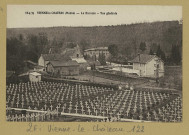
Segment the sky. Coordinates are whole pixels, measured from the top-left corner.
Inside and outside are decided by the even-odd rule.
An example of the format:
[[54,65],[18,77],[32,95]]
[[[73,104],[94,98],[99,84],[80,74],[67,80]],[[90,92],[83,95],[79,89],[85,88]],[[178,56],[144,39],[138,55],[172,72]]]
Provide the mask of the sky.
[[[182,6],[153,6],[119,5],[7,5],[7,28],[17,28],[40,27],[45,27],[68,26],[99,26],[116,25],[136,23],[149,22],[161,21],[165,21],[182,20]],[[36,13],[42,11],[46,11],[51,14],[38,14]],[[64,14],[52,14],[57,11],[64,13]],[[71,14],[65,14],[66,12],[75,12],[75,15]],[[97,14],[85,14],[86,12],[92,12]],[[34,15],[25,13],[30,11],[30,13],[34,12]],[[113,14],[106,15],[108,12]],[[100,13],[101,12],[105,13],[105,15]],[[82,15],[81,12],[85,12]]]

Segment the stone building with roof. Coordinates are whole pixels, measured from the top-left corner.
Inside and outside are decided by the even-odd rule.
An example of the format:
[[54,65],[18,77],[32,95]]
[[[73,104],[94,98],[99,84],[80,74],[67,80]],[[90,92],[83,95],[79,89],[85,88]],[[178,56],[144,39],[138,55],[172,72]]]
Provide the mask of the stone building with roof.
[[65,60],[69,60],[71,59],[67,56],[64,56],[60,54],[41,54],[41,55],[38,60],[38,65],[44,67],[45,72],[47,69],[46,70],[47,66],[47,62],[48,63],[51,61],[56,61]]
[[109,50],[108,52],[108,47],[95,47],[97,48],[92,48],[84,50],[84,56],[93,58],[94,56],[96,60],[99,58],[100,54],[103,54],[105,56],[105,60],[106,58],[107,60],[110,55]]
[[83,58],[83,56],[80,50],[80,48],[78,44],[74,47],[72,48],[65,48],[64,51],[62,51],[61,55],[64,55],[65,57],[65,55],[70,57],[71,59],[74,58]]
[[64,61],[49,61],[47,64],[47,72],[50,74],[54,76],[68,76],[75,75],[79,75],[79,65],[76,61],[72,60],[67,60],[69,61],[62,60]]
[[[84,58],[82,54],[78,45],[74,46],[76,47],[66,48],[59,54],[52,54],[51,51],[52,49],[49,50],[49,54],[41,54],[40,58],[38,60],[38,66],[42,66],[44,69],[44,71],[46,71],[52,74],[56,74],[60,73],[62,75],[76,75],[80,73],[87,70],[88,63],[87,62]],[[79,67],[79,73],[78,72],[78,65]],[[72,71],[73,73],[70,72]],[[76,64],[73,64],[74,63]],[[66,65],[67,64],[69,65]],[[66,71],[63,71],[64,70]]]
[[164,75],[164,63],[162,59],[155,55],[141,54],[140,54],[132,60],[131,63],[133,63],[133,68],[134,70],[138,70],[140,71],[139,75],[141,76],[148,77],[163,77]]

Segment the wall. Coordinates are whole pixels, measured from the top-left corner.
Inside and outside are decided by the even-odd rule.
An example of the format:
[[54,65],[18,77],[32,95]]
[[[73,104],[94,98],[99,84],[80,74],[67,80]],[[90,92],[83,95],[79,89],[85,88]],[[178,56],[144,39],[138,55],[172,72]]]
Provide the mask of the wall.
[[[156,73],[155,75],[156,71],[155,73],[156,67],[154,66],[158,63],[155,61],[155,58],[153,59],[149,62],[146,64],[146,72],[147,70],[146,74],[147,72],[146,76],[151,77],[156,77]],[[159,77],[164,76],[164,64],[161,60],[159,63]]]
[[136,70],[140,70],[141,70],[141,73],[140,72],[140,71],[139,72],[139,75],[140,73],[142,75],[140,76],[145,76],[146,74],[146,69],[145,71],[146,66],[145,68],[146,64],[133,63],[133,69]]
[[70,66],[68,67],[61,67],[60,70],[60,74],[63,75],[79,75],[79,66]]
[[[139,70],[141,69],[141,76],[152,77],[156,77],[156,73],[155,75],[156,71],[155,73],[156,67],[154,66],[158,63],[154,60],[156,59],[154,57],[152,60],[145,64],[141,64],[141,68],[140,68],[140,64],[138,63],[133,63],[133,69],[135,70]],[[164,75],[164,64],[161,60],[159,63],[159,77],[163,77]]]
[[29,80],[32,82],[37,82],[41,81],[41,76],[36,76],[29,74]]
[[99,50],[95,50],[93,51],[88,51],[84,52],[84,55],[86,55],[90,57],[94,56],[95,55],[96,55],[96,59],[100,58],[99,57],[99,54],[102,53],[104,53],[106,59],[108,59],[109,55],[110,55],[108,50],[104,50],[100,51]]
[[73,75],[79,75],[79,66],[75,66],[61,67],[55,67],[55,68],[50,64],[48,64],[47,68],[47,72],[48,72],[52,75],[64,75],[62,76],[66,75],[64,76]]
[[132,68],[127,68],[121,67],[123,68],[117,67],[115,67],[111,70],[116,71],[121,71],[121,68],[123,73],[129,73],[127,74],[132,73],[134,73],[138,75],[140,75],[139,72],[139,70],[131,69]]

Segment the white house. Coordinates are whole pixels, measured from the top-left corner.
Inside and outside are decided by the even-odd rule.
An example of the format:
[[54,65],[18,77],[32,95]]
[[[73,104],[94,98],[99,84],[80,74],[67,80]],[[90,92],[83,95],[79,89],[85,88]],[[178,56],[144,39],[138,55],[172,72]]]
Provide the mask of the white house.
[[29,80],[32,82],[40,82],[41,80],[41,74],[36,72],[33,72],[29,73]]
[[140,54],[130,62],[134,63],[133,64],[133,69],[135,70],[139,70],[140,73],[139,74],[140,76],[149,77],[163,77],[164,75],[164,63],[162,59],[155,55],[141,54]]

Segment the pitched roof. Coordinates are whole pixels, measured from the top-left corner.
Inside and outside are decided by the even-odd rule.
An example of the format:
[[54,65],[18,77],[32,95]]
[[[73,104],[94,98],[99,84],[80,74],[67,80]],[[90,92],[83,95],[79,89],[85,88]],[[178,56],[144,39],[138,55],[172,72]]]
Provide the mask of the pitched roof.
[[41,54],[41,56],[45,59],[43,60],[50,61],[63,60],[70,60],[70,59],[67,55],[55,54]]
[[34,67],[37,69],[41,69],[45,67],[43,66],[38,65]]
[[91,51],[104,50],[108,50],[108,47],[95,47],[97,48],[92,48],[84,50],[85,51]]
[[29,74],[36,76],[41,76],[41,74],[36,72],[33,72]]
[[139,55],[130,62],[135,63],[146,63],[150,60],[155,57],[158,57],[155,55],[142,54],[141,53],[139,58]]
[[60,59],[61,55],[59,54],[41,54],[41,55],[44,59],[45,60],[51,61],[52,60],[56,60]]
[[72,58],[73,61],[74,59],[77,63],[81,64],[82,63],[87,63],[87,61],[83,58]]
[[76,61],[70,60],[68,61],[51,61],[48,63],[52,64],[53,67],[61,67],[74,66],[79,66],[79,65]]
[[74,49],[66,49],[66,50],[63,54],[70,57],[71,56],[77,51]]
[[23,62],[29,63],[33,65],[37,65],[38,64],[30,60],[26,60]]

